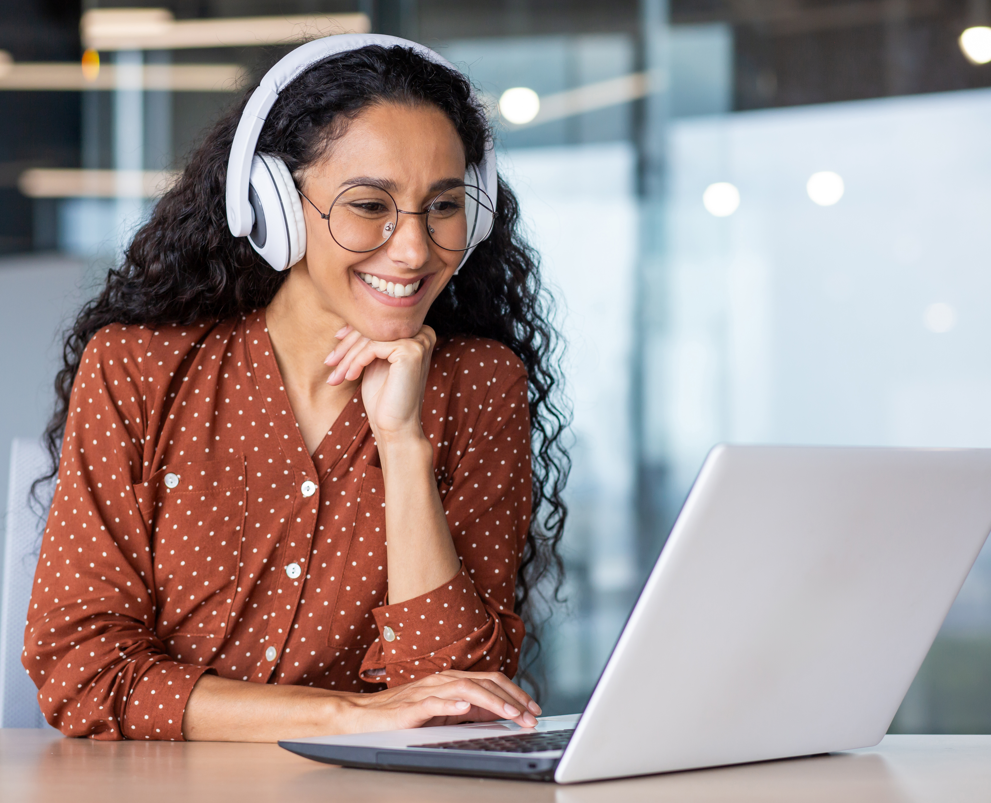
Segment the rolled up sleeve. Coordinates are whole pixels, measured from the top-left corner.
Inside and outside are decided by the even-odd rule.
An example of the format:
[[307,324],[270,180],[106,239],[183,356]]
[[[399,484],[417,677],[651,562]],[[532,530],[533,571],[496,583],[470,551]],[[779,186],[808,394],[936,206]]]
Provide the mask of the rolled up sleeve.
[[146,420],[141,385],[141,359],[140,338],[120,338],[122,326],[100,331],[86,349],[73,387],[57,484],[43,540],[29,608],[22,663],[39,690],[38,701],[48,722],[68,736],[88,736],[100,739],[182,739],[182,715],[193,686],[207,668],[173,661],[155,632],[156,605],[149,528],[140,511],[134,487],[141,477]]
[[372,610],[379,636],[367,651],[360,671],[363,680],[394,686],[443,670],[498,671],[514,677],[525,632],[522,619],[514,611],[517,571],[531,516],[531,479],[527,382],[523,368],[513,357],[514,373],[490,380],[488,391],[459,430],[459,441],[451,451],[453,464],[444,471],[450,482],[441,484],[442,501],[455,545],[463,564],[451,581],[421,596],[393,605],[384,605]]

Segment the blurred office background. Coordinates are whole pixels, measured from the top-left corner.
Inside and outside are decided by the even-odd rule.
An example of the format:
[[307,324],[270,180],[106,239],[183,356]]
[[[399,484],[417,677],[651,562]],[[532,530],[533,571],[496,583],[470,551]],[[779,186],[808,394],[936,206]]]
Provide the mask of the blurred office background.
[[[533,242],[539,247],[568,347],[564,360],[574,412],[565,605],[557,610],[544,635],[545,711],[570,713],[583,705],[709,447],[721,442],[991,447],[991,4],[982,0],[180,0],[118,3],[0,0],[0,489],[6,489],[10,441],[40,435],[50,409],[61,327],[91,293],[209,123],[299,37],[367,29],[419,39],[463,67],[488,100],[496,120],[502,169],[519,193]],[[988,546],[974,569],[892,727],[905,732],[991,732],[991,551]]]

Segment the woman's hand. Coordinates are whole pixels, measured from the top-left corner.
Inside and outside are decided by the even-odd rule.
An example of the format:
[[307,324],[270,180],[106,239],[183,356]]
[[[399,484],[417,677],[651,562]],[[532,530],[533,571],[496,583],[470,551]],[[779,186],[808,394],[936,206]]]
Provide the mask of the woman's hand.
[[338,344],[324,362],[333,368],[327,384],[336,385],[348,380],[356,380],[362,376],[362,397],[373,433],[379,442],[388,442],[410,437],[417,439],[422,438],[421,409],[432,351],[436,342],[436,334],[430,326],[424,326],[411,338],[387,342],[372,341],[349,325],[337,332]]
[[[455,547],[440,497],[434,473],[434,448],[424,434],[421,421],[421,411],[432,352],[437,339],[434,330],[425,325],[411,338],[382,342],[371,340],[348,325],[335,335],[340,342],[325,362],[334,368],[327,382],[332,385],[361,378],[364,406],[376,442],[385,488],[385,527],[387,534],[387,571],[389,601],[395,604],[420,596],[448,582],[458,574],[461,559]],[[432,707],[447,716],[460,714],[453,700],[443,705],[423,703],[422,712]]]
[[398,687],[375,693],[348,696],[350,710],[342,724],[347,732],[363,732],[456,724],[469,721],[482,722],[509,719],[526,728],[534,727],[541,709],[528,694],[499,672],[468,672],[447,670]]
[[186,740],[275,742],[279,739],[412,728],[428,725],[456,724],[461,722],[512,719],[523,727],[533,727],[540,709],[530,696],[500,673],[479,673],[448,670],[435,675],[426,676],[407,685],[370,694],[346,693],[305,686],[257,683],[205,675],[198,679],[186,704],[182,722],[182,733]]

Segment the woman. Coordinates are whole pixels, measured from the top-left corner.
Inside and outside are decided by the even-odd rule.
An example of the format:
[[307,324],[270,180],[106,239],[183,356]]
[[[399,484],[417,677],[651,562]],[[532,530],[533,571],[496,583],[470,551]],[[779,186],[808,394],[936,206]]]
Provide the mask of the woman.
[[[274,272],[224,222],[225,167],[244,102],[219,122],[133,242],[99,298],[85,306],[67,340],[49,441],[60,464],[30,607],[23,659],[48,721],[66,734],[99,738],[255,740],[505,718],[533,726],[538,705],[509,679],[517,672],[532,584],[558,567],[567,458],[559,443],[565,419],[548,399],[556,377],[550,362],[553,332],[542,316],[536,260],[517,232],[517,203],[501,183],[493,229],[454,278],[467,249],[455,230],[475,189],[463,185],[467,166],[481,163],[489,129],[464,77],[404,47],[369,46],[318,63],[294,79],[279,95],[261,130],[257,152],[281,157],[302,200],[306,253],[288,272]],[[545,503],[543,527],[530,519]]]

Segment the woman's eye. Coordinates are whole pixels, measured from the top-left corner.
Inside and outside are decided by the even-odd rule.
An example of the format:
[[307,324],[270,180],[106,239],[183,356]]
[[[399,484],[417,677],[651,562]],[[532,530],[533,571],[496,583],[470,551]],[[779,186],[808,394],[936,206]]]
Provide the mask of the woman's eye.
[[447,200],[442,200],[440,201],[435,201],[430,207],[428,211],[439,214],[452,214],[458,211],[462,208],[462,204],[455,201]]
[[356,212],[368,214],[380,214],[388,211],[386,205],[377,201],[367,201],[365,202],[352,202],[349,206]]

